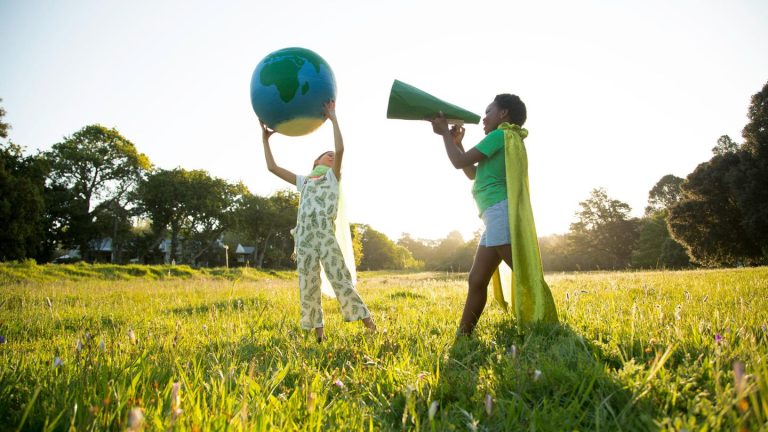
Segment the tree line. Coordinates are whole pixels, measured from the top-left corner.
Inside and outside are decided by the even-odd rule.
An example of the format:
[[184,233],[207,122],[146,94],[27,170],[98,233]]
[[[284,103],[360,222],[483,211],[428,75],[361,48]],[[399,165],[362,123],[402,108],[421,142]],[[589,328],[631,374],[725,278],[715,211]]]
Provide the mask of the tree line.
[[[250,245],[254,250],[245,264],[268,268],[292,268],[293,239],[289,231],[295,226],[299,195],[292,191],[279,191],[267,197],[253,195],[243,183],[232,183],[201,170],[159,169],[117,130],[90,124],[45,151],[25,156],[22,147],[8,140],[0,145],[0,261],[32,259],[48,263],[67,250],[78,250],[78,259],[93,261],[160,263],[170,260],[195,266],[216,266],[231,262],[237,245]],[[595,188],[579,205],[568,233],[540,238],[542,261],[546,271],[642,268],[670,268],[760,265],[768,263],[768,82],[752,98],[740,144],[725,135],[718,139],[711,160],[702,163],[684,179],[671,175],[664,176],[651,188],[643,217],[630,217],[631,206],[609,196],[604,188]],[[356,263],[362,270],[411,269],[465,272],[470,269],[480,233],[466,240],[456,231],[439,240],[417,239],[405,233],[396,242],[367,224],[351,224]],[[8,139],[10,125],[3,121],[5,112],[0,106],[0,138]],[[106,238],[111,242],[107,255],[99,243]]]

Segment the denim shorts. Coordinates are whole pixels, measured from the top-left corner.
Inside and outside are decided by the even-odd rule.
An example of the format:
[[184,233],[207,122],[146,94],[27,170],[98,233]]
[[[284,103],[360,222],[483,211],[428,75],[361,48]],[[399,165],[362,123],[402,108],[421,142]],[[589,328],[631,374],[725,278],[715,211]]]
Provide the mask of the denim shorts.
[[503,200],[487,208],[481,216],[485,226],[485,230],[481,236],[479,246],[490,247],[511,244],[509,227],[508,206],[508,200]]

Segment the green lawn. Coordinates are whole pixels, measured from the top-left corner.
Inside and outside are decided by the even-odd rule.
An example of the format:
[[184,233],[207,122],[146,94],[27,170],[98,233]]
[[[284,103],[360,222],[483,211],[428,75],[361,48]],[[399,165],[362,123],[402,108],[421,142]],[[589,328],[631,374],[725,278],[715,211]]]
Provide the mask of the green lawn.
[[563,325],[517,330],[513,319],[490,300],[474,337],[456,339],[455,332],[465,296],[466,274],[420,273],[362,273],[358,287],[381,330],[369,335],[360,323],[343,323],[335,300],[324,299],[328,340],[321,345],[299,327],[298,283],[291,273],[221,270],[203,273],[190,269],[133,266],[131,271],[109,267],[0,265],[0,415],[0,430],[123,429],[137,424],[147,430],[538,430],[764,430],[768,428],[768,268],[673,272],[547,274]]

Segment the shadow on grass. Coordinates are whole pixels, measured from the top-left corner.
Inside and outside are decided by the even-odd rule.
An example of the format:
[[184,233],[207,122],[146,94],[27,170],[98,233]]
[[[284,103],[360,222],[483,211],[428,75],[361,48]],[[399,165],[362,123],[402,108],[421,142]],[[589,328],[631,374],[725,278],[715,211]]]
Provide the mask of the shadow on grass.
[[566,325],[536,325],[527,329],[524,334],[518,334],[514,320],[510,317],[495,325],[488,336],[487,332],[471,337],[459,337],[449,349],[435,393],[440,409],[434,417],[434,426],[439,430],[453,424],[472,429],[481,426],[488,430],[630,430],[655,430],[653,410],[646,402],[634,400],[632,392],[605,372],[613,366],[601,351]]

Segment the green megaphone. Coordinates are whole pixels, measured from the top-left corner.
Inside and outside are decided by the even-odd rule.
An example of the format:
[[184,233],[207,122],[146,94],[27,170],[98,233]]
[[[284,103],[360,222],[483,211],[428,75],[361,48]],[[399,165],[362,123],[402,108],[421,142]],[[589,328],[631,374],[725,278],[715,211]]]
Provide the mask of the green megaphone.
[[420,120],[424,120],[437,116],[441,111],[450,123],[468,123],[477,124],[480,120],[480,116],[457,106],[444,101],[429,94],[417,88],[402,82],[398,80],[394,80],[390,94],[387,115],[387,119]]

